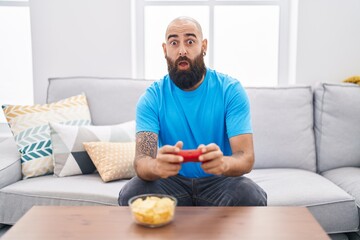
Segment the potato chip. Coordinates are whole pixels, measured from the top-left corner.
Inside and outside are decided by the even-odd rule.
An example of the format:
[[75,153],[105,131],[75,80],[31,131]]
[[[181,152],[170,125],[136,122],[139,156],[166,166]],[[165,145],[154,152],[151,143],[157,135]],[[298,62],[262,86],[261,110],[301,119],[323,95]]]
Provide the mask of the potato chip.
[[167,197],[148,196],[144,199],[141,197],[132,202],[130,206],[134,216],[135,220],[140,223],[152,226],[158,225],[162,225],[172,220],[176,203],[171,199]]

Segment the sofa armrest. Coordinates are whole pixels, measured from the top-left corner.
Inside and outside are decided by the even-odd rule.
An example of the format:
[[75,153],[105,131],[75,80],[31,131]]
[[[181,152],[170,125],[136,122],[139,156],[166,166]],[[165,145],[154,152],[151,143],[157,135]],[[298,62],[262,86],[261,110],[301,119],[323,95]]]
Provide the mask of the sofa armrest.
[[0,142],[0,189],[8,185],[9,185],[18,181],[22,178],[21,169],[20,154],[18,150],[17,149],[16,144],[12,136]]

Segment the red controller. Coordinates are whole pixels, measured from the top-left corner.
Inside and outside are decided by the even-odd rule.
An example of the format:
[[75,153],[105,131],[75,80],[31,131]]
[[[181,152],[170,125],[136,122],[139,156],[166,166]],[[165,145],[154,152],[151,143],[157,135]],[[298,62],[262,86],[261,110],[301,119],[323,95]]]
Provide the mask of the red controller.
[[182,156],[184,160],[183,162],[199,162],[199,157],[202,153],[200,149],[195,149],[197,150],[182,150],[179,152],[175,154],[178,155]]

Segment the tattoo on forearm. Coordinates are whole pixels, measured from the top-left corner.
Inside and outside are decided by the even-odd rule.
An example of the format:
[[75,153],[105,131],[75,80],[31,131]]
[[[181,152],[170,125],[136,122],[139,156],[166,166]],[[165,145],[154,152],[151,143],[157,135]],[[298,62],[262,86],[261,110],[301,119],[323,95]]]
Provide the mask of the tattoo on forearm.
[[157,143],[158,139],[157,134],[150,132],[138,132],[136,135],[136,158],[142,157],[145,156],[149,156],[153,158],[156,158],[157,152]]

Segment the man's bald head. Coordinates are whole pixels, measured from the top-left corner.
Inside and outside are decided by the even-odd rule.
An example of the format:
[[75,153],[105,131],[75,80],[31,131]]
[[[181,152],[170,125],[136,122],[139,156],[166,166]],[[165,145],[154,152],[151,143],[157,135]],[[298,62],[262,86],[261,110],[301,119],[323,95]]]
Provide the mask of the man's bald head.
[[185,16],[180,16],[171,21],[168,26],[166,30],[165,39],[168,39],[169,31],[172,27],[179,27],[184,24],[188,24],[190,23],[194,24],[199,34],[199,39],[201,40],[203,39],[203,35],[201,26],[198,21],[193,18]]

